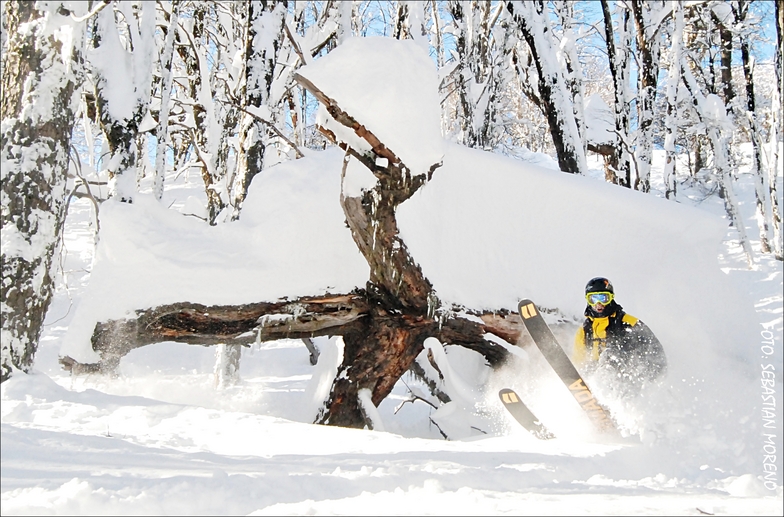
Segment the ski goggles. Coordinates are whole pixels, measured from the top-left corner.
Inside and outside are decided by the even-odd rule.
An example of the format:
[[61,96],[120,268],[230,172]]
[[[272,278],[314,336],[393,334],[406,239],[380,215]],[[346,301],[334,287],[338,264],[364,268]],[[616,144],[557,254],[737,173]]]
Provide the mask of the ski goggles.
[[612,301],[614,296],[613,293],[607,292],[592,292],[586,294],[586,299],[589,305],[593,306],[599,303],[603,305],[607,305]]

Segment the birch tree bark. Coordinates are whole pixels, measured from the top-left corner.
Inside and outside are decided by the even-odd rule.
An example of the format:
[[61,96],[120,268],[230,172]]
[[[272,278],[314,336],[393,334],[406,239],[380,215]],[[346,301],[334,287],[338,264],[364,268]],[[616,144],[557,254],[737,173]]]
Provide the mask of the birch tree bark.
[[[76,67],[82,56],[82,38],[83,22],[75,22],[62,2],[39,3],[18,1],[4,3],[8,36],[2,57],[2,103],[0,107],[2,122],[0,177],[2,181],[0,196],[2,232],[0,311],[2,316],[0,366],[0,382],[4,382],[16,371],[29,372],[32,367],[45,315],[53,294],[52,263],[64,222],[64,206],[71,137],[79,96],[74,94],[78,83]],[[85,12],[75,11],[78,17]]]
[[779,205],[778,187],[778,173],[781,161],[779,144],[779,140],[784,133],[784,117],[781,108],[784,98],[784,7],[781,2],[776,2],[775,7],[776,42],[775,63],[775,68],[777,84],[774,90],[772,102],[773,110],[773,118],[771,126],[769,164],[768,168],[770,191],[774,256],[778,260],[784,261],[784,227],[782,226],[781,209]]
[[155,29],[155,3],[141,2],[139,18],[132,4],[125,2],[115,3],[128,38],[121,38],[117,25],[114,8],[108,8],[101,11],[95,19],[93,37],[93,46],[88,56],[95,74],[95,92],[98,117],[111,153],[107,165],[109,180],[110,196],[123,202],[132,202],[137,188],[136,168],[139,150],[137,144],[138,129],[149,108],[151,81],[151,70],[155,48],[153,37]]
[[716,9],[710,9],[710,16],[718,31],[719,45],[719,72],[718,74],[724,100],[728,113],[732,112],[734,102],[736,95],[732,79],[732,63],[733,41],[733,34],[731,29],[728,25],[732,22],[729,12],[719,17]]
[[[629,90],[631,35],[629,10],[617,2],[616,7],[616,15],[618,22],[618,30],[614,30],[612,14],[607,0],[601,1],[603,15],[605,36],[610,71],[613,81],[615,132],[619,143],[613,150],[613,154],[610,158],[610,167],[613,173],[607,180],[629,188],[633,185],[631,180],[633,165],[630,149],[630,103],[631,95]],[[616,31],[618,40],[616,45]]]
[[563,0],[556,0],[554,4],[562,32],[561,36],[560,51],[566,66],[566,71],[565,75],[567,87],[571,97],[576,126],[583,145],[583,154],[588,147],[585,132],[584,104],[585,100],[582,66],[577,53],[576,42],[578,37],[574,27],[575,19],[574,2]]
[[210,9],[216,5],[197,1],[188,12],[181,17],[175,41],[175,47],[183,63],[184,69],[183,94],[179,104],[184,116],[182,131],[182,150],[181,155],[194,156],[201,173],[207,199],[207,222],[212,225],[217,224],[219,215],[229,203],[225,168],[220,160],[222,144],[215,98],[212,87],[212,73],[216,69],[209,67],[209,25]]
[[411,39],[421,46],[425,51],[429,51],[428,31],[426,25],[425,7],[431,2],[426,2],[415,0],[399,0],[397,13],[393,28],[392,37],[399,39]]
[[[690,69],[686,64],[682,62],[681,73],[684,85],[692,96],[697,113],[700,119],[705,125],[714,155],[714,165],[721,190],[726,212],[731,225],[738,232],[740,243],[749,267],[753,266],[753,253],[746,233],[745,224],[739,209],[738,201],[735,195],[731,176],[728,140],[730,136],[726,134],[726,111],[724,106],[717,107],[715,102],[722,103],[721,99],[713,93],[705,96]],[[709,95],[714,96],[713,103],[709,102]],[[721,114],[716,113],[720,109],[725,112]]]
[[158,125],[156,132],[157,145],[156,154],[155,171],[153,192],[156,198],[160,200],[163,194],[166,168],[166,156],[169,145],[169,133],[168,128],[171,105],[171,94],[174,72],[172,65],[174,54],[174,42],[178,24],[178,13],[180,6],[180,0],[173,0],[171,5],[172,9],[169,15],[169,23],[160,57],[161,83],[161,101]]
[[478,133],[477,147],[489,150],[497,150],[504,142],[508,134],[506,126],[509,114],[513,109],[510,105],[507,93],[515,82],[515,68],[513,62],[513,57],[517,43],[515,36],[515,24],[507,12],[503,11],[503,5],[499,4],[493,14],[490,25],[490,30],[493,35],[493,49],[490,59],[490,69],[480,104],[484,106]]
[[[287,2],[250,2],[248,8],[248,24],[245,51],[245,90],[244,107],[253,109],[270,124],[276,125],[277,100],[270,95],[279,53],[283,44]],[[245,114],[243,120],[240,135],[239,171],[233,187],[234,195],[234,218],[237,218],[251,181],[265,166],[265,153],[270,141],[268,128],[255,117]]]
[[566,86],[565,79],[555,58],[555,45],[548,18],[549,14],[545,3],[541,0],[534,2],[509,1],[506,5],[507,9],[512,16],[520,32],[527,43],[534,60],[538,74],[538,95],[543,110],[548,121],[550,131],[557,154],[559,165],[563,172],[582,173],[586,168],[585,155]]
[[758,115],[754,84],[754,71],[755,63],[750,51],[750,45],[745,25],[749,4],[744,0],[738,0],[735,15],[735,25],[740,28],[739,38],[745,83],[746,97],[745,115],[749,124],[749,132],[752,145],[752,165],[751,172],[755,179],[756,217],[759,229],[761,251],[769,254],[772,250],[770,240],[770,230],[772,226],[772,217],[770,194],[770,189],[767,172],[763,164],[763,145]]
[[647,193],[650,189],[650,175],[653,153],[654,121],[656,116],[655,105],[658,81],[660,53],[660,36],[658,18],[659,12],[663,7],[662,2],[658,0],[647,2],[639,0],[632,0],[631,7],[636,29],[636,42],[639,55],[638,78],[638,127],[636,153],[637,173],[634,188]]
[[675,197],[677,193],[677,183],[675,175],[676,165],[676,147],[675,143],[678,124],[677,113],[678,88],[680,81],[680,65],[682,60],[683,34],[685,27],[682,0],[672,1],[673,25],[671,40],[671,61],[669,66],[666,95],[667,101],[667,110],[665,122],[665,138],[664,149],[666,153],[664,171],[665,198],[669,199]]
[[616,98],[621,103],[615,106],[616,114],[616,125],[620,142],[619,168],[623,179],[620,184],[630,189],[633,184],[632,177],[637,175],[636,165],[633,154],[633,144],[632,131],[630,126],[631,116],[631,104],[634,96],[631,91],[631,72],[633,29],[630,10],[618,1],[616,8],[618,15],[618,43],[616,57],[619,91]]
[[471,2],[464,0],[450,0],[447,5],[453,21],[453,32],[458,59],[457,68],[455,72],[455,87],[457,98],[457,121],[460,125],[459,142],[470,147],[477,147],[479,142],[476,111],[480,109],[478,95],[484,84],[489,66],[489,32],[488,34],[490,6],[490,2]]

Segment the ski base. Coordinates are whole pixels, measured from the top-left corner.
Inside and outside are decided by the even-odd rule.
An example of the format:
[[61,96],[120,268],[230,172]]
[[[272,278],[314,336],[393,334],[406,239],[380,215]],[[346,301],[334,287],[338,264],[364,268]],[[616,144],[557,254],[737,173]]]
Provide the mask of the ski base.
[[515,391],[506,388],[499,391],[499,396],[504,406],[513,417],[519,423],[527,430],[536,437],[543,440],[556,438],[539,420],[521,400]]
[[598,402],[569,358],[558,342],[535,305],[531,300],[526,299],[519,302],[518,310],[528,331],[536,345],[577,402],[598,429],[610,433],[618,433],[617,429],[611,418],[609,411]]

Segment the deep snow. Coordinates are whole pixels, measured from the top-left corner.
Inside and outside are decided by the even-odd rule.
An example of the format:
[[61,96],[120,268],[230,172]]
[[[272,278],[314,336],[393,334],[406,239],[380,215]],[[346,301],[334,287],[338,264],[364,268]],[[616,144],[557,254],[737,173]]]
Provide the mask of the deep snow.
[[[538,353],[519,350],[502,369],[491,371],[477,353],[431,340],[426,344],[440,364],[452,402],[436,409],[410,397],[411,392],[437,404],[419,381],[407,373],[377,411],[385,432],[310,425],[342,352],[339,338],[319,338],[320,362],[312,367],[302,342],[285,340],[243,349],[240,384],[217,390],[214,379],[215,349],[164,342],[135,350],[123,359],[118,377],[67,376],[56,362],[61,353],[87,362],[94,357],[88,341],[94,323],[135,309],[170,302],[237,303],[349,290],[366,282],[368,270],[345,225],[339,203],[343,154],[333,149],[272,167],[253,179],[241,220],[212,227],[179,212],[196,213],[204,202],[203,185],[195,171],[169,178],[162,203],[150,197],[151,179],[145,179],[133,205],[105,202],[101,208],[101,238],[94,257],[90,203],[73,200],[67,223],[64,258],[33,375],[16,375],[2,386],[2,514],[624,514],[781,514],[781,413],[777,405],[771,427],[763,429],[764,366],[775,367],[775,401],[782,403],[782,264],[764,256],[747,270],[732,230],[726,229],[721,202],[684,183],[678,203],[604,184],[597,162],[588,178],[568,175],[527,163],[439,141],[438,156],[428,156],[417,169],[443,159],[432,180],[398,210],[402,236],[443,302],[469,308],[514,309],[519,298],[530,298],[549,310],[549,322],[567,350],[583,309],[583,284],[596,274],[611,277],[624,309],[645,321],[660,338],[671,361],[668,377],[635,400],[616,400],[611,387],[593,379],[596,393],[611,407],[627,438],[619,443],[598,435]],[[500,387],[514,387],[559,438],[545,443],[510,422],[496,396]],[[403,143],[394,151],[402,157],[424,141],[407,140],[395,123],[395,109],[374,120],[359,103],[354,109],[373,132]],[[752,177],[741,173],[737,187],[749,233],[754,236]],[[367,188],[373,180],[355,161],[348,165],[344,194]],[[765,487],[765,432],[777,450],[775,488]],[[354,84],[346,75],[330,97],[347,100]],[[775,336],[774,353],[764,354],[765,331]],[[660,186],[661,156],[654,166],[654,186]],[[428,95],[407,91],[427,109]]]
[[[747,299],[751,322],[774,330],[778,355],[781,349],[781,265],[766,259],[747,272],[730,239],[720,250],[701,240],[704,251],[687,247],[689,223],[711,227],[718,205],[701,212],[651,198],[652,213],[661,211],[658,221],[681,218],[670,241],[665,237],[669,227],[650,222],[624,239],[604,237],[604,256],[624,255],[616,269],[600,271],[614,279],[621,303],[652,326],[665,344],[673,367],[664,385],[629,407],[614,406],[638,443],[620,445],[601,442],[539,357],[517,358],[497,373],[483,367],[475,352],[446,346],[453,379],[463,383],[462,398],[436,412],[423,402],[405,403],[409,388],[423,394],[427,390],[408,374],[379,408],[387,432],[350,430],[311,425],[314,395],[323,383],[310,378],[335,361],[335,340],[317,339],[322,355],[318,366],[310,365],[305,347],[297,340],[268,343],[243,350],[240,385],[216,391],[212,371],[216,355],[212,348],[165,343],[136,350],[123,360],[119,378],[68,377],[55,361],[70,323],[107,303],[126,308],[145,299],[161,303],[183,292],[213,293],[217,304],[225,296],[275,295],[290,282],[289,295],[321,290],[339,291],[365,280],[368,268],[357,258],[339,214],[328,205],[338,206],[340,152],[331,151],[277,166],[259,177],[246,204],[249,217],[244,222],[207,229],[202,222],[139,203],[133,208],[104,205],[101,224],[104,231],[92,278],[116,278],[101,291],[95,282],[86,287],[91,261],[90,207],[85,201],[73,204],[66,237],[65,285],[61,282],[40,349],[35,376],[18,375],[2,385],[2,514],[38,513],[335,514],[484,514],[518,513],[687,514],[700,510],[720,514],[774,514],[781,511],[781,487],[771,493],[763,485],[759,371],[742,361],[748,347],[758,351],[761,338],[751,334],[746,341],[723,340],[711,327],[721,322],[710,313],[722,304],[699,296],[708,289],[736,302]],[[399,216],[405,239],[443,299],[476,307],[511,307],[518,297],[529,296],[562,311],[562,323],[555,326],[564,343],[573,331],[585,276],[593,274],[591,262],[563,255],[564,246],[585,249],[589,232],[582,232],[586,219],[555,215],[570,203],[610,207],[630,196],[641,199],[618,214],[622,230],[645,224],[648,197],[601,184],[585,203],[568,195],[571,182],[590,190],[592,179],[568,176],[452,146],[443,168]],[[667,287],[672,303],[659,307],[634,291],[651,291],[669,277],[666,271],[633,274],[633,262],[646,256],[636,247],[648,241],[665,246],[647,265],[670,253],[669,264],[690,269],[693,297],[679,301],[690,285]],[[515,387],[560,439],[540,442],[508,422],[494,394],[502,385]],[[529,235],[521,211],[542,187],[561,193],[562,201]],[[678,350],[678,342],[702,343],[680,317],[685,308],[705,341],[701,348]],[[527,250],[530,235],[549,237],[538,253]],[[198,178],[182,185],[180,195],[198,195]],[[444,442],[430,417],[457,439]],[[482,189],[462,167],[467,171],[484,170]],[[261,245],[270,235],[279,239],[274,248]],[[119,215],[126,209],[137,210],[136,217]],[[688,252],[699,258],[692,269]]]

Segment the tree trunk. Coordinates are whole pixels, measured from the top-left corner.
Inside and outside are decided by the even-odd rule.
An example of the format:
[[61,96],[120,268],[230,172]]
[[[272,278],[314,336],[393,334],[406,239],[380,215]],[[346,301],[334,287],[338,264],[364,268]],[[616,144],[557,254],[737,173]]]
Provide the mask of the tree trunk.
[[[439,71],[443,69],[445,62],[445,47],[442,35],[442,27],[443,23],[440,16],[437,0],[430,0],[434,39],[432,43],[435,54],[436,66]],[[448,134],[448,111],[441,108],[441,130],[444,135]],[[443,80],[439,88],[439,92],[444,98],[448,94],[444,93],[447,89]]]
[[740,243],[750,268],[753,264],[753,253],[745,230],[745,226],[734,191],[730,171],[730,166],[728,142],[728,136],[723,133],[720,123],[712,119],[705,111],[706,98],[689,67],[682,63],[681,74],[684,85],[692,96],[699,118],[705,125],[713,152],[715,170],[728,218],[731,224],[738,232]]
[[650,172],[652,163],[655,111],[655,103],[657,88],[659,68],[660,46],[658,28],[654,23],[651,13],[654,6],[661,9],[661,2],[643,2],[639,0],[632,0],[632,11],[636,28],[638,51],[640,55],[640,64],[638,74],[638,116],[639,126],[636,153],[638,172],[634,188],[647,193],[650,189]]
[[[74,93],[76,80],[72,72],[81,54],[83,24],[70,20],[70,12],[58,2],[42,5],[32,2],[9,2],[4,6],[8,38],[2,57],[2,103],[0,113],[2,123],[0,176],[2,180],[1,215],[3,243],[0,264],[2,279],[0,302],[2,318],[0,368],[0,382],[7,380],[14,370],[29,372],[32,367],[45,315],[53,294],[52,263],[64,222],[64,206],[71,136],[78,97]],[[56,29],[64,25],[72,25],[73,40],[69,49],[56,36]]]
[[[752,173],[755,179],[756,211],[756,216],[759,227],[761,252],[770,253],[772,249],[770,244],[769,235],[772,224],[768,179],[763,163],[762,154],[762,138],[758,120],[758,115],[756,105],[754,83],[754,62],[750,52],[750,47],[747,36],[741,32],[740,39],[740,45],[746,91],[746,117],[748,121],[752,147]],[[744,25],[749,4],[743,0],[739,0],[735,22]]]
[[482,79],[474,74],[481,64],[475,63],[471,66],[471,62],[483,58],[475,54],[475,48],[477,36],[472,29],[472,11],[469,5],[468,14],[464,8],[467,3],[463,0],[450,0],[447,5],[453,21],[453,32],[455,48],[459,56],[459,60],[455,74],[455,91],[457,96],[456,111],[457,122],[460,126],[459,143],[469,147],[476,147],[478,139],[474,122],[475,118],[474,110],[478,107],[472,94],[476,89],[476,83]]
[[[276,107],[270,105],[270,92],[279,52],[282,46],[287,2],[280,3],[266,2],[249,2],[248,7],[248,26],[245,47],[245,93],[244,105],[253,108],[266,108],[271,115]],[[269,141],[267,128],[254,117],[246,114],[241,127],[240,146],[242,150],[238,162],[240,169],[236,177],[234,189],[234,219],[238,218],[241,207],[253,178],[264,169],[265,153]],[[273,125],[276,120],[269,120]]]
[[153,193],[159,201],[163,196],[167,150],[169,146],[169,139],[168,126],[171,107],[171,92],[174,73],[172,66],[174,51],[174,42],[178,21],[178,14],[180,7],[180,0],[173,0],[168,27],[164,41],[164,47],[161,54],[161,72],[162,76],[160,81],[161,93],[161,102],[158,125],[156,132],[157,145]]
[[[381,298],[376,291],[358,290],[348,294],[334,294],[233,306],[208,306],[185,302],[136,311],[133,318],[98,323],[91,339],[93,349],[102,357],[99,363],[81,364],[66,356],[59,359],[65,369],[75,373],[109,373],[116,369],[122,357],[136,348],[165,341],[171,341],[195,345],[248,346],[254,343],[286,339],[309,339],[321,336],[344,336],[344,359],[327,406],[320,416],[320,422],[344,426],[361,427],[365,425],[357,398],[358,390],[363,387],[371,389],[373,402],[377,404],[385,397],[421,350],[425,337],[432,336],[445,343],[467,347],[483,355],[491,366],[501,365],[508,355],[505,349],[483,338],[489,332],[515,345],[523,334],[523,324],[518,314],[503,310],[495,312],[468,312],[472,318],[453,317],[440,319],[416,314],[410,309],[386,309],[390,297]],[[356,385],[342,381],[350,380]]]
[[359,401],[359,390],[370,389],[372,403],[377,406],[390,393],[397,381],[410,367],[416,357],[423,349],[424,340],[435,331],[436,323],[431,319],[415,314],[392,314],[384,309],[382,302],[372,308],[359,330],[343,335],[345,345],[343,363],[339,366],[337,375],[323,413],[317,418],[317,422],[345,427],[364,427],[366,420]]
[[619,28],[618,33],[618,43],[616,47],[612,18],[607,0],[601,1],[604,18],[605,35],[610,67],[614,88],[614,107],[616,138],[618,142],[614,149],[613,156],[609,158],[609,164],[613,171],[608,180],[631,189],[632,161],[628,145],[630,132],[629,93],[629,69],[630,47],[629,10],[621,6],[617,6]]
[[774,255],[777,260],[784,261],[784,228],[780,211],[778,191],[778,180],[779,164],[781,160],[779,148],[779,140],[784,133],[784,127],[781,107],[784,100],[784,5],[780,2],[776,2],[775,12],[776,16],[776,42],[775,65],[777,85],[774,89],[773,102],[773,116],[770,145],[769,182],[770,191],[773,240]]
[[[209,17],[208,9],[213,6],[205,2],[195,2],[190,14],[191,31],[178,30],[175,37],[175,47],[185,66],[187,88],[183,88],[187,98],[185,111],[193,116],[195,129],[189,128],[184,144],[186,148],[191,147],[199,162],[207,200],[207,220],[210,225],[217,224],[219,216],[228,203],[226,190],[223,184],[225,169],[218,166],[218,160],[221,149],[216,129],[215,103],[210,83],[210,70],[203,40],[207,31],[205,20]],[[181,34],[187,39],[182,41]]]
[[560,45],[566,65],[565,79],[569,93],[578,132],[580,136],[584,154],[587,147],[587,138],[585,128],[583,75],[582,68],[575,45],[577,37],[573,28],[575,21],[574,12],[575,2],[568,0],[559,0],[554,2],[559,21],[563,32]]
[[567,91],[564,77],[555,59],[555,47],[548,19],[549,14],[543,1],[534,2],[507,2],[507,9],[512,16],[530,49],[538,72],[538,96],[541,101],[541,106],[548,121],[550,131],[557,154],[560,169],[565,172],[582,173],[586,168],[582,142],[579,135],[572,106]]
[[667,99],[667,112],[665,122],[665,142],[664,146],[666,157],[664,172],[665,198],[669,199],[675,197],[677,193],[677,183],[675,175],[676,169],[676,158],[677,110],[678,87],[680,82],[680,65],[682,58],[682,33],[684,29],[684,21],[682,0],[671,3],[674,21],[674,26],[672,35],[671,48],[672,55],[669,69],[666,95]]
[[719,73],[725,105],[728,113],[731,113],[733,102],[736,96],[732,82],[732,63],[733,35],[731,30],[727,26],[727,22],[732,21],[719,19],[714,10],[711,10],[711,17],[718,30],[720,45],[720,57],[719,61],[720,71]]
[[223,389],[235,385],[240,379],[239,371],[242,345],[233,344],[229,345],[225,344],[219,344],[216,350],[216,362],[214,370],[215,384],[216,388]]
[[[512,58],[517,41],[514,35],[513,22],[509,17],[503,16],[503,5],[499,4],[493,12],[487,28],[489,34],[493,34],[495,50],[489,53],[488,59],[490,68],[487,75],[486,83],[483,94],[486,100],[480,99],[480,103],[485,106],[479,123],[477,147],[491,151],[497,149],[499,145],[503,143],[507,134],[504,125],[506,113],[508,109],[508,99],[504,95],[513,81],[514,67]],[[494,28],[497,22],[499,28]]]
[[400,237],[395,213],[397,206],[412,196],[427,181],[424,174],[412,176],[409,169],[387,147],[311,83],[300,76],[295,76],[296,80],[316,96],[335,120],[352,129],[369,143],[379,157],[387,158],[387,166],[383,167],[347,147],[347,155],[343,163],[343,177],[352,156],[370,169],[377,178],[376,186],[356,197],[341,196],[341,203],[353,239],[370,267],[370,275],[366,291],[371,308],[358,331],[344,334],[345,349],[343,362],[340,366],[325,412],[319,418],[320,422],[350,427],[364,427],[365,421],[359,399],[359,389],[369,389],[376,405],[387,396],[399,377],[405,372],[422,349],[424,339],[437,327],[434,317],[439,304],[431,285],[409,253],[406,245]]
[[[92,62],[96,77],[95,92],[98,116],[111,154],[107,161],[109,180],[110,196],[123,202],[132,202],[137,188],[136,168],[139,152],[137,145],[138,128],[149,108],[152,58],[154,47],[153,35],[155,28],[155,5],[143,4],[139,20],[135,19],[127,3],[119,6],[123,13],[127,26],[126,50],[115,21],[114,9],[110,7],[98,14],[94,22]],[[124,72],[118,76],[117,68],[113,65],[112,60],[124,60],[129,66],[119,69]],[[117,92],[130,92],[134,99],[119,96]]]
[[409,19],[409,3],[404,0],[399,0],[397,3],[397,8],[391,34],[393,38],[400,40],[411,38]]

